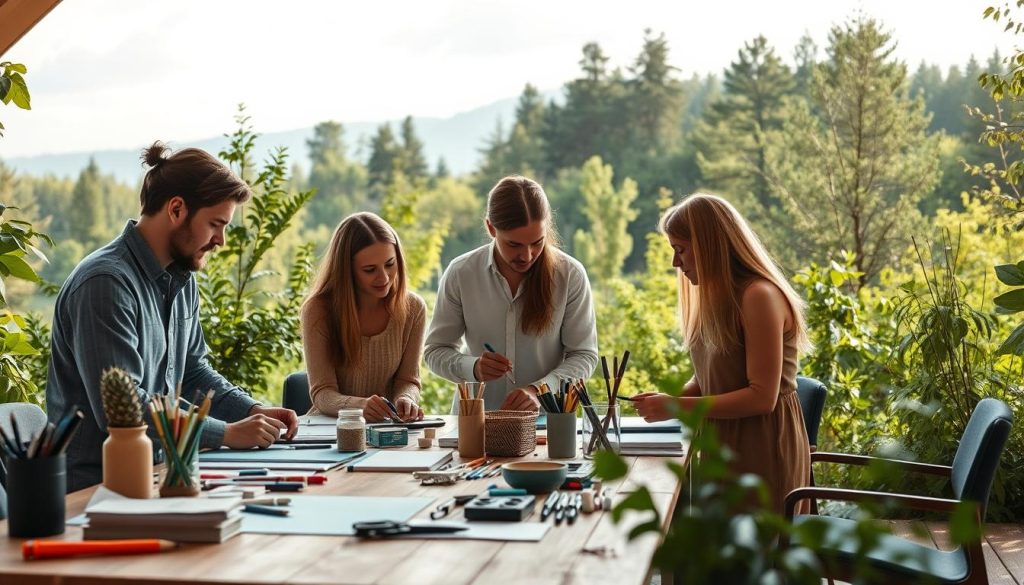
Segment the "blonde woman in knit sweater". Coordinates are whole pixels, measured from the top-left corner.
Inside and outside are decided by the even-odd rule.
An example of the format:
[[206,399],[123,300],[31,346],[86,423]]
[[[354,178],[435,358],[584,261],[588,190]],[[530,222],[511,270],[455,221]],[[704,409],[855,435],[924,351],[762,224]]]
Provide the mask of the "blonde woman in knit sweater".
[[396,417],[387,401],[393,403],[399,419],[406,421],[423,418],[419,402],[421,384],[419,374],[425,324],[425,304],[421,297],[407,290],[405,266],[400,241],[392,226],[373,213],[363,212],[348,216],[337,226],[309,297],[304,304],[301,317],[305,359],[313,407],[309,414],[335,415],[342,408],[361,408],[367,422],[377,422]]

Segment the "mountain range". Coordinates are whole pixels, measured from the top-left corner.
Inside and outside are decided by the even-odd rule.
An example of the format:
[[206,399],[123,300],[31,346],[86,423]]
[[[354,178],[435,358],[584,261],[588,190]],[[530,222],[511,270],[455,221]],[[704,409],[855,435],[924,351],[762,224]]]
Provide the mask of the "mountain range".
[[[475,169],[479,161],[481,149],[500,121],[506,133],[514,117],[518,97],[501,100],[445,118],[412,117],[417,134],[424,145],[424,155],[432,169],[442,157],[450,172],[456,175],[467,173]],[[134,148],[35,155],[5,159],[5,163],[20,173],[75,178],[88,163],[92,157],[103,173],[113,175],[119,180],[133,185],[142,178],[143,171],[140,162],[141,149],[148,144],[140,144]],[[307,139],[312,136],[313,127],[260,134],[256,143],[255,160],[262,161],[270,150],[278,146],[287,147],[290,161],[299,163],[304,169],[309,170]],[[344,123],[344,138],[350,157],[365,161],[369,155],[370,139],[382,123],[390,123],[396,136],[400,130],[401,119],[383,121]],[[229,144],[227,138],[220,136],[183,143],[170,140],[171,147],[193,146],[215,153]],[[541,93],[546,101],[560,101],[561,91],[555,90]]]

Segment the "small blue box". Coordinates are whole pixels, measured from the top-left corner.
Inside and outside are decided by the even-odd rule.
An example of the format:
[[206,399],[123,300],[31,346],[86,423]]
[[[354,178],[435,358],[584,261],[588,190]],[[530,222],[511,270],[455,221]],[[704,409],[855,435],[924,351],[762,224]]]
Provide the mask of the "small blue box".
[[408,445],[408,431],[406,427],[390,426],[384,426],[380,427],[367,427],[367,441],[370,446],[379,448],[383,447],[400,446],[404,446]]

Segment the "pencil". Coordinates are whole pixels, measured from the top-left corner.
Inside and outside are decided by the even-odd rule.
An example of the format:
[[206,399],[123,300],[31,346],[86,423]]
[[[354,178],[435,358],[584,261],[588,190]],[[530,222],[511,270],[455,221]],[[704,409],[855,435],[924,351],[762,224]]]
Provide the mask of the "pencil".
[[158,552],[169,550],[178,546],[176,542],[156,539],[133,539],[128,540],[63,541],[59,540],[28,540],[22,543],[22,553],[25,560],[49,558],[59,558],[85,555],[108,554],[134,554]]

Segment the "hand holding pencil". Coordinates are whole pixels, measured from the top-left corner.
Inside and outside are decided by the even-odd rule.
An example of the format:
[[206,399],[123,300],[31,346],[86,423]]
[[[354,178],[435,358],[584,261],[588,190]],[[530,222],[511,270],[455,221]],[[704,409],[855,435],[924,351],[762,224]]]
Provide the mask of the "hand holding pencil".
[[485,350],[481,355],[474,366],[474,374],[477,380],[487,382],[506,376],[513,387],[514,385],[514,379],[512,376],[513,366],[510,360],[504,355],[495,351],[493,347],[489,344],[485,344]]

